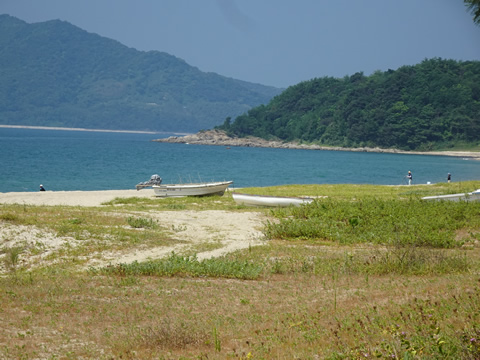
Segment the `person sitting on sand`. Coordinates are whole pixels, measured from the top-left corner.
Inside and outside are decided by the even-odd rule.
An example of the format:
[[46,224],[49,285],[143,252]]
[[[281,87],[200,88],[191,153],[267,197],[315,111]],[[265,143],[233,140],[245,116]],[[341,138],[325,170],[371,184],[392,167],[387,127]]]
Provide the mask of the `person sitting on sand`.
[[45,189],[41,183],[40,186],[40,191],[45,191]]

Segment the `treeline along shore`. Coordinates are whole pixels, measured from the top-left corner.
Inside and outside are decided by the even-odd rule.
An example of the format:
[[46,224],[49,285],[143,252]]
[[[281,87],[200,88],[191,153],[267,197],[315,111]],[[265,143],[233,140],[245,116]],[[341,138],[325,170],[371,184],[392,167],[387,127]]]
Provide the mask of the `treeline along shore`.
[[366,147],[351,148],[332,146],[322,146],[314,144],[307,144],[295,142],[271,141],[256,137],[251,136],[245,137],[229,137],[224,130],[208,130],[206,131],[201,131],[195,134],[180,136],[172,136],[165,138],[152,140],[157,142],[186,144],[209,145],[231,147],[231,146],[246,147],[258,147],[271,148],[294,149],[319,150],[340,151],[365,152],[387,153],[406,154],[428,155],[447,156],[452,156],[480,160],[480,152],[456,151],[433,151],[429,152],[411,151],[407,151],[395,149],[372,148]]

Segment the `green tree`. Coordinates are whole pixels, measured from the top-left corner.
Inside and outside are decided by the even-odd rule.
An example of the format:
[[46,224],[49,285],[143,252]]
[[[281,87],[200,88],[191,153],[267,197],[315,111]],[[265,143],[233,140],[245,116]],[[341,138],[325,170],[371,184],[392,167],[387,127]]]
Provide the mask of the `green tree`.
[[378,71],[369,76],[359,73],[339,79],[329,78],[312,79],[290,87],[281,94],[273,98],[269,104],[250,109],[246,114],[237,117],[232,123],[217,127],[240,137],[249,135],[286,141],[294,140],[317,143],[321,145],[356,147],[368,146],[374,147],[423,150],[449,147],[466,142],[476,147],[480,141],[480,61],[463,62],[434,58],[413,66],[402,66],[398,70]]
[[480,0],[464,0],[464,2],[467,7],[473,16],[473,21],[478,25],[480,25]]

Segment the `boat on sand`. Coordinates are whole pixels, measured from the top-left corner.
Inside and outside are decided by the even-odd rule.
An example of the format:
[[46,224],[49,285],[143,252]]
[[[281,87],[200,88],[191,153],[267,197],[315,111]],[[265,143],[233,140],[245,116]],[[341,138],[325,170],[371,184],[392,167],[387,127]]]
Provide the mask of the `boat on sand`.
[[308,204],[314,201],[312,198],[291,197],[281,196],[257,195],[251,194],[239,193],[233,192],[232,195],[234,200],[237,204],[249,206],[279,207],[298,206]]
[[228,186],[234,182],[232,181],[224,181],[222,182],[214,182],[196,183],[174,184],[152,185],[156,197],[175,197],[194,196],[219,195],[223,195]]
[[142,182],[136,185],[136,187],[137,191],[142,189],[145,188],[150,187],[154,185],[160,185],[162,181],[162,178],[157,174],[155,174],[151,176],[151,177],[148,181]]
[[465,193],[451,194],[434,196],[430,196],[422,197],[422,200],[448,201],[456,201],[454,202],[463,201],[480,201],[480,189],[478,189],[474,191],[469,193]]

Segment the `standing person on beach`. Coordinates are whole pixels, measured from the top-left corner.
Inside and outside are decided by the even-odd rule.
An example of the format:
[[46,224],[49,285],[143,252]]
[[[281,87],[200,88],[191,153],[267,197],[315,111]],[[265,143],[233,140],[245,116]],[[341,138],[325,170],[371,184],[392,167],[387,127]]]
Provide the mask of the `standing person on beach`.
[[408,181],[408,185],[411,185],[412,183],[413,177],[411,171],[408,171],[407,177]]
[[447,178],[447,182],[450,183],[451,181],[451,175],[452,174],[448,173]]

